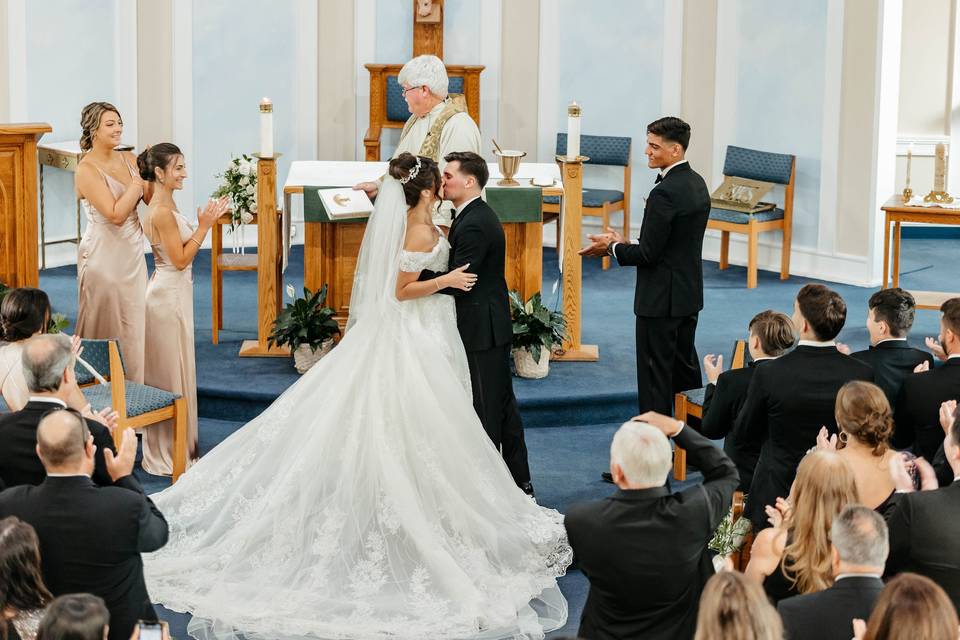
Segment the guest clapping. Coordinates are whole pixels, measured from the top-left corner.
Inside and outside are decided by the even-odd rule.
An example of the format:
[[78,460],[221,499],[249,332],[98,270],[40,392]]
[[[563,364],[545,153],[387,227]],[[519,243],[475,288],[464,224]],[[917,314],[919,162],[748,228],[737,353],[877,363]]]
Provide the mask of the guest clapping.
[[[228,202],[226,198],[209,202],[204,210],[197,210],[198,224],[192,224],[178,211],[173,196],[174,191],[182,189],[187,173],[183,155],[179,148],[169,142],[150,146],[138,156],[137,161],[141,178],[153,186],[153,197],[144,218],[144,230],[153,250],[155,269],[147,289],[146,304],[146,360],[144,378],[146,384],[178,394],[187,399],[187,464],[199,457],[194,332],[192,263],[208,231],[226,210]],[[173,439],[174,427],[172,419],[145,431],[143,438],[143,469],[157,475],[171,475],[173,467]]]
[[830,528],[833,520],[845,506],[859,502],[854,475],[850,465],[833,451],[816,451],[809,454],[801,461],[788,499],[778,498],[775,506],[768,506],[766,510],[772,528],[761,531],[754,541],[750,560],[745,572],[747,576],[762,584],[769,597],[775,602],[795,594],[809,593],[827,588],[833,583],[831,559]]
[[782,640],[784,636],[782,624],[777,612],[769,602],[761,587],[738,572],[722,571],[709,579],[701,597],[697,619],[697,627],[694,640]]
[[53,600],[41,622],[37,640],[106,640],[109,636],[109,627],[110,615],[102,598],[86,593],[64,595]]
[[11,626],[21,640],[33,640],[47,604],[54,598],[42,581],[39,542],[36,533],[31,526],[15,517],[7,517],[0,520],[0,637],[8,638]]
[[121,142],[123,123],[117,108],[107,102],[94,102],[84,107],[81,113],[81,150],[86,152],[77,167],[75,187],[86,217],[87,225],[78,248],[77,271],[79,294],[76,333],[83,338],[118,339],[122,352],[126,377],[137,382],[143,382],[144,345],[147,269],[144,257],[143,234],[136,208],[141,199],[149,202],[149,190],[145,195],[143,182],[134,169],[135,159],[131,153],[114,150]]
[[932,581],[922,576],[907,573],[891,580],[884,589],[868,622],[858,619],[853,622],[854,640],[956,640],[958,636],[958,616],[943,590]]

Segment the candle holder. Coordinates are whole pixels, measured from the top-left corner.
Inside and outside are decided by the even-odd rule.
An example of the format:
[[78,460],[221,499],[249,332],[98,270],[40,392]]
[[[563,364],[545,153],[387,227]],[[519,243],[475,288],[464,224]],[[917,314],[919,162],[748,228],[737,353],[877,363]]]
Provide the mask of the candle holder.
[[928,195],[924,197],[924,202],[939,204],[950,204],[954,202],[954,198],[945,191],[931,191]]
[[913,189],[908,186],[903,189],[902,195],[902,199],[903,203],[908,203],[912,199],[913,195]]
[[580,155],[573,157],[561,155],[556,155],[555,157],[556,161],[560,162],[571,163],[583,163],[588,162],[590,158],[588,156]]

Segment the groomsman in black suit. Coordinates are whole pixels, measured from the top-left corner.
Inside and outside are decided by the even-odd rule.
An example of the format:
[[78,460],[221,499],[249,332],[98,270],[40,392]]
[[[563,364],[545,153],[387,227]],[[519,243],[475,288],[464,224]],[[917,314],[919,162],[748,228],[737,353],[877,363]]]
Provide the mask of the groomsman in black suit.
[[746,400],[734,428],[737,440],[762,443],[760,457],[754,472],[745,512],[756,532],[769,526],[764,509],[768,505],[774,505],[777,497],[787,497],[799,463],[807,451],[815,445],[818,432],[823,425],[832,433],[837,433],[834,408],[837,391],[850,380],[873,381],[873,370],[867,365],[838,351],[834,340],[842,328],[846,318],[846,306],[840,295],[821,284],[809,284],[802,287],[795,300],[793,322],[799,333],[798,346],[790,353],[757,369],[750,383]]
[[703,404],[703,415],[700,431],[705,437],[716,440],[724,439],[724,450],[737,466],[740,479],[738,490],[748,492],[760,452],[760,442],[738,440],[731,432],[745,400],[752,376],[758,367],[779,357],[793,346],[795,339],[792,322],[785,314],[768,310],[758,313],[750,322],[748,347],[751,359],[747,366],[722,372],[722,357],[709,354],[704,358],[704,367],[708,379]]
[[[488,435],[502,455],[516,483],[529,495],[533,494],[522,422],[513,389],[509,360],[513,334],[507,286],[505,280],[505,236],[498,216],[480,196],[488,178],[488,169],[485,160],[474,152],[453,152],[444,157],[446,164],[443,171],[443,196],[455,205],[454,217],[449,232],[450,251],[449,262],[450,271],[469,264],[467,271],[478,276],[475,286],[469,292],[458,289],[442,289],[442,293],[455,296],[458,329],[466,351],[470,372],[475,409]],[[428,270],[422,270],[419,280],[431,280],[439,275]]]
[[914,322],[915,310],[915,299],[910,293],[899,288],[881,289],[873,294],[868,301],[869,310],[866,325],[870,338],[870,349],[850,354],[855,358],[873,367],[876,384],[884,391],[892,407],[896,407],[896,401],[904,379],[912,374],[917,366],[926,363],[928,368],[934,365],[932,354],[912,347],[907,343],[907,335]]
[[688,124],[677,117],[664,117],[648,125],[646,152],[649,167],[660,170],[655,185],[647,199],[638,243],[632,244],[614,230],[608,229],[604,234],[588,236],[592,244],[581,250],[580,255],[597,257],[609,254],[622,266],[637,267],[635,300],[638,397],[640,414],[651,410],[668,415],[672,413],[673,396],[676,392],[701,387],[702,379],[699,360],[695,347],[695,336],[699,312],[703,306],[702,245],[710,210],[710,194],[702,177],[693,170],[685,158],[691,132]]
[[912,446],[915,454],[932,461],[942,440],[943,432],[939,422],[940,403],[952,400],[960,400],[960,298],[951,298],[941,305],[940,336],[941,357],[945,360],[941,366],[910,375],[905,378],[899,394],[894,415],[895,430],[893,439],[894,445],[900,448]]

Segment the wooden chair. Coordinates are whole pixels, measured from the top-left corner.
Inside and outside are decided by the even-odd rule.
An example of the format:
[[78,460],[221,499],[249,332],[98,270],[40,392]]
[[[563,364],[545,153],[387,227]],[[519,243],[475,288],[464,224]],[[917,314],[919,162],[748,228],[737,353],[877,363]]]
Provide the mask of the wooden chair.
[[[256,253],[233,254],[223,252],[223,226],[231,224],[231,215],[228,213],[221,216],[214,225],[212,231],[211,269],[212,340],[213,344],[219,344],[219,332],[223,327],[223,301],[222,297],[223,279],[223,271],[258,271],[258,258]],[[253,213],[253,220],[249,225],[256,225],[257,216]]]
[[111,406],[118,414],[118,423],[113,432],[114,442],[119,446],[124,430],[144,428],[168,419],[174,419],[174,440],[172,482],[176,482],[186,468],[187,446],[186,401],[182,396],[150,386],[126,380],[119,348],[115,340],[84,340],[82,357],[109,384],[96,384],[96,377],[78,362],[75,368],[78,383],[86,399],[96,411]]
[[[745,571],[750,559],[752,544],[755,536],[751,530],[744,538],[743,544],[740,549],[731,554],[734,569],[741,572]],[[741,491],[735,491],[733,496],[732,507],[732,521],[735,522],[742,518],[745,505],[745,494]]]
[[[623,211],[623,234],[625,238],[630,238],[630,190],[632,166],[631,155],[632,139],[628,137],[584,135],[581,138],[581,154],[589,158],[587,164],[597,166],[619,166],[624,168],[623,190],[588,188],[582,188],[582,215],[600,217],[603,230],[610,226],[610,213]],[[560,200],[558,196],[545,196],[543,200],[543,223],[557,221],[557,246],[560,247]],[[567,133],[557,133],[556,155],[566,155],[567,147]],[[602,269],[607,270],[610,265],[610,257],[605,255],[602,259]]]
[[[403,64],[365,64],[366,69],[370,72],[369,127],[364,137],[365,161],[381,161],[381,141],[382,129],[388,128],[402,129],[411,115],[402,94],[402,89],[397,80]],[[468,113],[480,127],[480,74],[485,67],[481,65],[446,65],[449,82],[449,95],[460,94],[464,96]]]
[[761,151],[731,145],[727,147],[723,175],[775,183],[785,185],[784,207],[752,214],[722,209],[712,208],[707,228],[721,231],[721,245],[719,268],[723,270],[729,267],[729,247],[730,233],[747,234],[748,240],[747,288],[757,287],[758,255],[758,235],[766,231],[781,230],[783,235],[781,261],[780,280],[789,279],[789,271],[792,236],[792,222],[796,164],[796,156]]
[[[684,391],[675,394],[674,417],[687,423],[690,417],[702,420],[703,416],[703,404],[706,387]],[[673,477],[678,481],[686,480],[686,451],[678,446],[674,446],[674,462]],[[746,356],[746,340],[736,340],[730,362],[730,369],[738,369],[745,366]]]

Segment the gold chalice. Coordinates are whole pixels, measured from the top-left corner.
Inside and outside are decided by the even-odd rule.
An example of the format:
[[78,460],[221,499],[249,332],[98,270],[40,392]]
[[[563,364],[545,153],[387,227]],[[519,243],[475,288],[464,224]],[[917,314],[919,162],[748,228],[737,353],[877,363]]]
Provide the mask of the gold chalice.
[[527,153],[517,150],[495,150],[494,153],[498,158],[499,168],[503,178],[497,182],[499,186],[517,186],[520,184],[512,178],[518,171],[521,159]]

